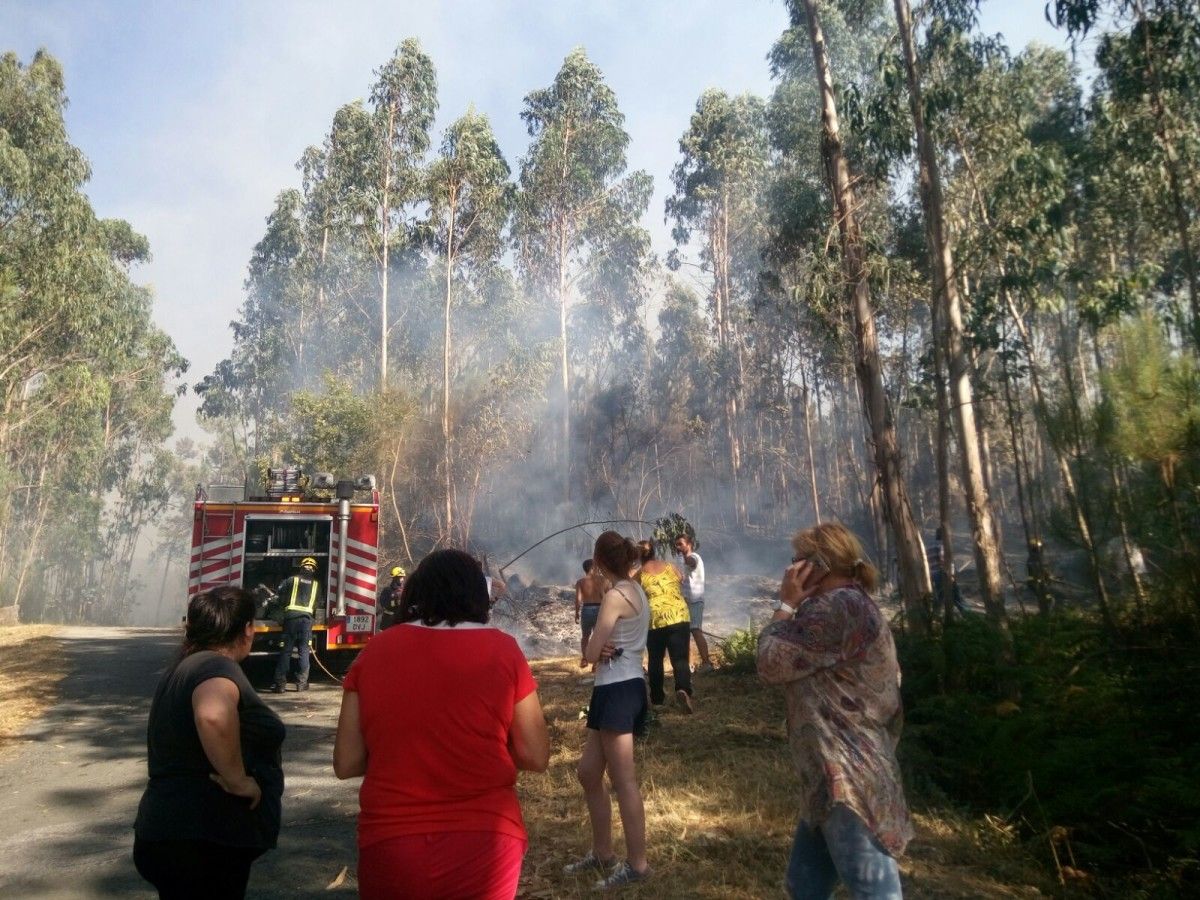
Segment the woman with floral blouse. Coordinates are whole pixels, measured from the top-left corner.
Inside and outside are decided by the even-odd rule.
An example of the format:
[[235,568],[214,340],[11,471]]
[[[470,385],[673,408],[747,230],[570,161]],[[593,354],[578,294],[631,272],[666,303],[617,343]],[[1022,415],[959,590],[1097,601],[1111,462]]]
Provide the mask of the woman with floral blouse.
[[759,637],[757,669],[764,682],[781,685],[785,691],[789,740],[799,781],[799,819],[787,871],[787,887],[792,900],[829,900],[839,878],[857,900],[893,900],[902,896],[897,862],[912,833],[895,753],[902,725],[899,670],[894,643],[886,619],[868,593],[876,587],[877,571],[864,558],[860,541],[841,524],[827,523],[797,533],[793,538],[794,558],[784,575],[775,615]]

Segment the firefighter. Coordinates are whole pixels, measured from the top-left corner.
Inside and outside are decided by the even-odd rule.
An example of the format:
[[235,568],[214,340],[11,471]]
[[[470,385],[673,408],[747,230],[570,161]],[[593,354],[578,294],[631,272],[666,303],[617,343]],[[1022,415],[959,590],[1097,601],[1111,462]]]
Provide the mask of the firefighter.
[[400,566],[395,566],[390,570],[391,580],[380,594],[378,600],[378,606],[380,617],[380,631],[394,624],[400,609],[401,598],[407,570]]
[[1026,583],[1038,606],[1040,614],[1045,615],[1049,614],[1055,606],[1055,597],[1051,587],[1051,575],[1043,554],[1044,546],[1042,539],[1034,537],[1030,539],[1027,546],[1028,552],[1026,563],[1027,578]]
[[290,660],[293,647],[298,648],[299,668],[297,679],[297,691],[308,691],[310,660],[310,645],[316,608],[321,598],[321,588],[317,579],[318,562],[314,557],[306,557],[299,563],[299,571],[283,581],[276,590],[282,603],[286,604],[283,610],[283,644],[276,663],[272,693],[284,693]]

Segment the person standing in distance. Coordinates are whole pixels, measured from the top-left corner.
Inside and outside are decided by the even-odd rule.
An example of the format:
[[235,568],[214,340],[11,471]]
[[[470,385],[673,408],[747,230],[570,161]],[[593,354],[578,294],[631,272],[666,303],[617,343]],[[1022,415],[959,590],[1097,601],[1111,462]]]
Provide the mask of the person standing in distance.
[[709,672],[714,670],[703,630],[705,571],[703,559],[695,550],[695,541],[691,535],[681,535],[674,541],[674,549],[683,559],[685,570],[685,576],[682,583],[683,593],[688,605],[691,633],[701,658],[701,664],[696,671]]
[[293,647],[298,647],[299,669],[297,679],[297,691],[307,691],[310,665],[310,645],[316,608],[321,598],[321,589],[317,579],[318,562],[314,557],[305,557],[300,563],[298,572],[281,583],[275,592],[286,604],[284,612],[282,648],[276,663],[272,693],[283,693],[286,685],[289,664]]
[[608,581],[594,569],[593,559],[588,558],[581,563],[585,575],[575,583],[575,622],[581,626],[581,653],[580,668],[586,667],[588,663],[584,657],[590,636],[595,627],[602,599],[609,586]]
[[378,630],[383,630],[395,624],[400,607],[402,593],[406,577],[406,570],[400,566],[395,566],[390,570],[391,580],[380,594],[378,600],[378,605],[380,626]]

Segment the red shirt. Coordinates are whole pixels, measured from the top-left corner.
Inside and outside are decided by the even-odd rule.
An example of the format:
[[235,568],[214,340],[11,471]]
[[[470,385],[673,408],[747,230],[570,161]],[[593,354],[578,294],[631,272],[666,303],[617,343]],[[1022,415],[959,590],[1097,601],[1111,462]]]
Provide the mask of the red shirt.
[[366,772],[360,791],[359,846],[402,836],[451,831],[492,831],[527,839],[515,789],[517,770],[507,747],[514,705],[536,690],[537,685],[516,640],[494,628],[465,622],[453,627],[426,627],[407,622],[375,635],[353,664],[345,680],[343,689],[359,693],[361,725],[368,755]]

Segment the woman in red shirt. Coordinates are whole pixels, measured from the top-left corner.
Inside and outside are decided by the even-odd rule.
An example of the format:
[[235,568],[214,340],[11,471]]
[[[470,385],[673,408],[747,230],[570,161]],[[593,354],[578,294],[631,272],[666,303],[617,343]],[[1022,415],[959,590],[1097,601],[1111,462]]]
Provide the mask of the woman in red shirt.
[[334,771],[340,779],[362,776],[358,829],[360,897],[366,898],[471,898],[511,900],[515,895],[527,838],[515,788],[517,770],[545,771],[549,760],[548,732],[531,671],[515,639],[488,625],[489,599],[479,562],[459,550],[441,550],[426,556],[406,583],[395,626],[376,635],[359,656],[346,677],[334,751]]

